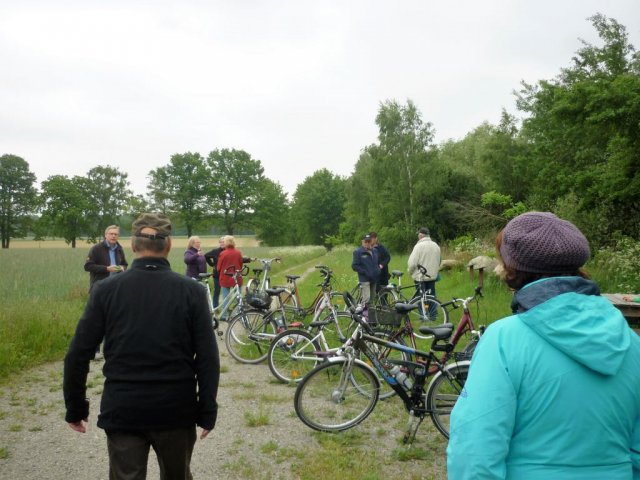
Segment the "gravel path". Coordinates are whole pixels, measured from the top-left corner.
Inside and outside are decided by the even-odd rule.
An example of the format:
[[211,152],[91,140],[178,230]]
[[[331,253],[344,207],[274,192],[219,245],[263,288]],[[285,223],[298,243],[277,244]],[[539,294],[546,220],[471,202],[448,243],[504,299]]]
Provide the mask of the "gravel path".
[[[343,478],[360,478],[356,476],[343,476],[341,468],[356,469],[364,462],[375,462],[375,474],[369,479],[445,479],[445,442],[428,420],[424,422],[412,450],[400,446],[399,441],[407,416],[398,399],[381,402],[369,419],[351,431],[332,436],[320,435],[305,427],[295,415],[292,400],[295,388],[276,382],[266,365],[241,365],[230,358],[223,343],[219,341],[222,368],[219,398],[220,411],[216,427],[205,441],[197,440],[192,464],[195,479],[279,479],[318,478],[324,471],[330,476],[336,473]],[[62,362],[51,363],[25,373],[0,387],[0,479],[14,480],[35,479],[67,480],[108,478],[108,465],[105,433],[95,425],[102,387],[101,362],[93,361],[89,378],[92,410],[87,433],[79,434],[68,428],[64,421],[64,407],[61,390]],[[342,461],[346,467],[339,466],[332,458],[324,466],[313,452],[325,447],[328,437],[345,443],[345,452],[354,457]],[[158,469],[153,452],[150,456],[148,479],[158,478]],[[267,425],[251,426],[251,415],[268,419]],[[405,452],[420,453],[412,457]]]

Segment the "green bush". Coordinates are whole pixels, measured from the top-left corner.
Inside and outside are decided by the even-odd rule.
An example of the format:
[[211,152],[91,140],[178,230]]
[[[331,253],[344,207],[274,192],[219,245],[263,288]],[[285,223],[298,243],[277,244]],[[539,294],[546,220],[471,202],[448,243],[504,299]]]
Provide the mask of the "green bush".
[[592,274],[598,278],[598,282],[602,291],[625,293],[640,292],[640,241],[627,237],[621,237],[615,242],[613,246],[600,249],[595,255],[591,265]]

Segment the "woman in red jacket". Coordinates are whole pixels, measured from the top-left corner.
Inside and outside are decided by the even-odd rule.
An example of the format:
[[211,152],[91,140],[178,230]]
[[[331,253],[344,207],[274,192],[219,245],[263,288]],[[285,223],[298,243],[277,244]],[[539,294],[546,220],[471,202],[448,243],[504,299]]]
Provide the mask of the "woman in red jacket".
[[[232,273],[236,271],[240,271],[243,267],[243,257],[241,252],[235,248],[235,238],[230,235],[224,236],[224,249],[219,255],[217,263],[217,269],[219,273],[219,278],[223,301],[223,305],[225,305],[230,291],[235,285],[234,278],[224,273]],[[238,276],[238,284],[242,286],[242,277]]]

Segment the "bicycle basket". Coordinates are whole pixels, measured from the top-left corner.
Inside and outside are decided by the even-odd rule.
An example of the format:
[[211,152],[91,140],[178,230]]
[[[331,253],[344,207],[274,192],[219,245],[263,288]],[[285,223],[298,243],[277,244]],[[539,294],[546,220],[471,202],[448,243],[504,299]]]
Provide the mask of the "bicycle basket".
[[257,291],[253,292],[247,292],[246,297],[246,302],[251,306],[255,308],[262,309],[267,309],[271,306],[272,297],[267,293],[263,291]]
[[375,324],[383,326],[400,327],[402,320],[402,314],[398,313],[391,307],[376,306],[374,307],[369,307],[368,312],[368,322],[371,324]]

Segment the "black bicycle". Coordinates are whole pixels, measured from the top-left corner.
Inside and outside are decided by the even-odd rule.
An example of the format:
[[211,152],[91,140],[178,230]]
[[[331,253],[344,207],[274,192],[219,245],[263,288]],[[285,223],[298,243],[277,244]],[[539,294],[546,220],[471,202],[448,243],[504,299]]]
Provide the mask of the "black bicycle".
[[[309,372],[297,386],[294,401],[295,413],[308,426],[318,431],[333,432],[349,429],[365,420],[376,406],[380,392],[380,378],[390,386],[402,400],[409,415],[408,427],[403,439],[405,443],[413,442],[418,428],[426,416],[430,416],[435,426],[445,437],[449,437],[449,415],[464,386],[470,364],[468,360],[449,359],[449,363],[443,363],[435,352],[443,350],[440,343],[449,339],[453,329],[453,324],[444,324],[433,327],[420,327],[421,333],[433,335],[430,351],[421,351],[402,344],[391,342],[379,337],[360,314],[351,312],[358,326],[340,354],[329,358]],[[408,356],[411,360],[392,359],[379,353],[381,349],[397,351]],[[419,306],[399,303],[394,308],[399,315],[405,315]],[[437,367],[430,383],[426,383],[433,371],[432,366]],[[364,355],[367,362],[360,359]]]

